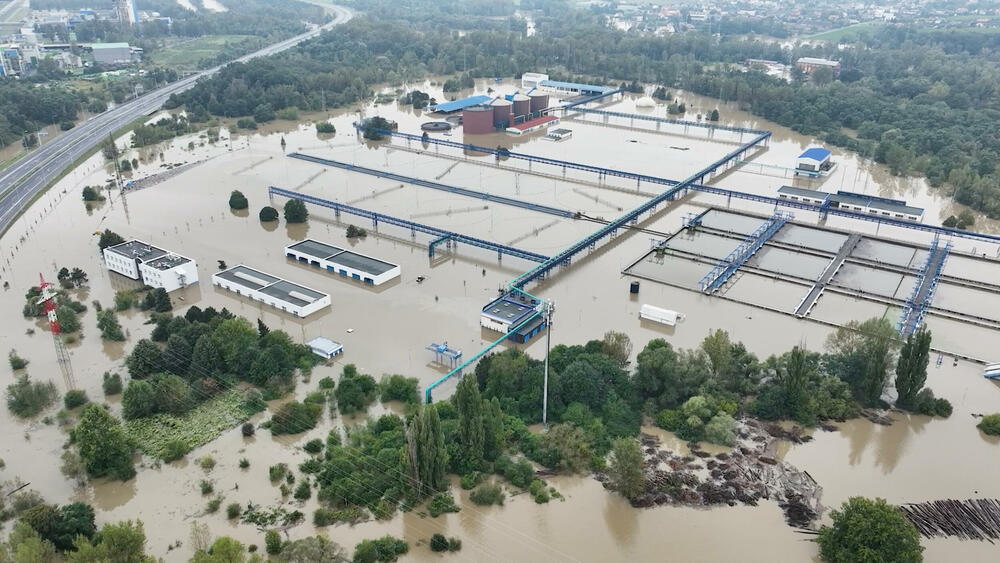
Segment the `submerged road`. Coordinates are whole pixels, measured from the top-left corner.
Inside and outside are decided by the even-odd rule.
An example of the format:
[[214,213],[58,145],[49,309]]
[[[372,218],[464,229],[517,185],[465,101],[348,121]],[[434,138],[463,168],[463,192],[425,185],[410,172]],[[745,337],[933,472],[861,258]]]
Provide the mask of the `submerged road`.
[[[6,232],[20,213],[66,169],[96,146],[109,135],[133,121],[158,110],[172,94],[184,91],[192,87],[198,79],[210,76],[226,65],[220,65],[157,89],[100,114],[64,133],[50,142],[31,152],[0,173],[0,235]],[[232,61],[241,62],[281,52],[336,26],[347,22],[354,16],[348,9],[337,6],[329,6],[336,15],[333,20],[309,32],[293,37]]]

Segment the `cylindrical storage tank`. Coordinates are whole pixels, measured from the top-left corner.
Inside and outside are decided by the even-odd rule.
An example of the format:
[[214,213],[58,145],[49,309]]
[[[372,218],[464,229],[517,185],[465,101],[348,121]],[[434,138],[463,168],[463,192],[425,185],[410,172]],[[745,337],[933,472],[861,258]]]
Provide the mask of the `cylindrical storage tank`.
[[638,294],[639,292],[640,286],[640,282],[636,281],[632,281],[630,285],[630,293],[633,294]]
[[548,108],[549,104],[549,96],[545,93],[536,91],[531,93],[529,96],[530,104],[530,112],[534,113],[542,110]]
[[512,100],[513,108],[513,115],[516,117],[520,117],[530,113],[530,98],[523,94],[519,93],[514,95]]
[[480,105],[465,108],[462,112],[462,124],[464,133],[473,134],[486,134],[494,132],[494,108]]
[[513,122],[512,109],[512,102],[499,98],[498,98],[489,103],[494,110],[493,119],[493,123],[495,127],[507,127]]

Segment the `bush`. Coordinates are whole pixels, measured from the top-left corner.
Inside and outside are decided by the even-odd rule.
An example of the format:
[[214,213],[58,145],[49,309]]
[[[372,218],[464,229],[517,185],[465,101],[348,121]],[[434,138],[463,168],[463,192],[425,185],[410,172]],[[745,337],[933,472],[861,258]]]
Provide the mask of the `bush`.
[[242,506],[238,503],[231,503],[227,505],[226,510],[227,518],[231,520],[239,517],[242,512]]
[[307,443],[303,445],[303,449],[307,452],[313,454],[319,453],[323,450],[324,444],[322,439],[317,438],[307,442]]
[[322,412],[322,406],[311,403],[300,403],[296,401],[292,401],[281,406],[271,419],[270,431],[275,435],[300,433],[315,427]]
[[265,546],[267,554],[276,555],[281,552],[282,542],[279,533],[275,530],[268,530],[265,534]]
[[352,224],[347,226],[346,234],[347,238],[363,238],[367,236],[367,232],[365,229],[357,227]]
[[319,459],[315,458],[310,458],[299,465],[299,469],[302,473],[311,474],[315,474],[320,472],[323,467],[322,463]]
[[507,456],[502,456],[496,460],[495,466],[496,472],[504,477],[514,485],[523,489],[527,489],[535,477],[535,472],[533,467],[527,459],[520,458],[516,461]]
[[494,484],[485,484],[472,491],[470,495],[470,500],[477,505],[485,506],[494,504],[499,505],[504,505],[505,495],[502,488],[498,485]]
[[237,120],[236,125],[238,129],[244,129],[257,130],[257,122],[252,118],[244,117]]
[[222,499],[221,497],[216,497],[209,501],[206,505],[206,512],[212,514],[218,511],[221,505]]
[[260,210],[259,215],[259,220],[263,222],[268,222],[275,221],[279,218],[279,214],[277,210],[273,207],[269,206],[265,206]]
[[429,546],[432,551],[437,552],[443,552],[448,550],[448,541],[446,537],[442,534],[434,533],[429,542]]
[[248,208],[249,204],[247,199],[243,193],[237,190],[233,190],[229,199],[229,205],[232,210],[243,210]]
[[541,504],[547,503],[550,499],[545,482],[538,479],[534,479],[529,486],[529,493],[533,496],[536,503]]
[[198,460],[198,464],[204,471],[209,471],[215,467],[216,461],[210,456],[204,456]]
[[61,332],[65,334],[76,332],[80,329],[80,323],[76,311],[68,305],[61,305],[56,308],[55,314],[60,326]]
[[7,387],[7,405],[10,411],[20,417],[30,417],[36,415],[55,401],[59,393],[52,382],[32,382],[27,375],[22,375],[16,379],[14,383]]
[[407,378],[401,375],[396,374],[394,375],[384,375],[379,383],[380,399],[382,403],[390,401],[396,400],[409,404],[418,404],[420,400],[418,388],[418,380],[415,378]]
[[269,477],[272,482],[277,482],[284,478],[288,470],[287,464],[280,463],[276,465],[272,465],[269,469]]
[[454,498],[448,493],[442,493],[433,497],[432,501],[428,504],[428,511],[432,517],[436,517],[443,513],[459,512],[459,508],[455,503]]
[[467,490],[472,489],[482,482],[483,476],[479,471],[473,471],[461,477],[461,485],[462,489]]
[[352,363],[344,367],[340,382],[335,392],[339,410],[345,414],[366,410],[368,405],[373,401],[376,395],[377,387],[374,378],[366,374],[360,374]]
[[87,403],[89,400],[84,390],[69,390],[64,396],[64,406],[67,410],[75,408]]
[[666,409],[659,412],[656,417],[656,425],[668,431],[675,432],[680,428],[684,421],[682,414],[676,410]]
[[239,468],[244,469],[246,469],[250,467],[250,463],[248,459],[246,458],[241,458],[239,462]]
[[336,129],[333,124],[325,121],[321,122],[316,122],[316,129],[317,133],[327,134],[331,134],[336,133]]
[[10,365],[13,370],[17,370],[25,368],[29,362],[17,355],[16,351],[12,349],[9,353],[9,357],[8,355]]
[[406,541],[394,538],[388,535],[375,540],[364,540],[356,546],[353,558],[353,563],[365,563],[388,562],[397,560],[399,556],[408,552],[408,545]]
[[335,389],[336,385],[334,381],[331,377],[327,376],[319,380],[318,385],[319,390],[325,390],[327,391]]
[[1000,413],[996,413],[984,416],[977,426],[982,432],[988,435],[1000,435]]
[[347,522],[351,523],[360,521],[366,516],[360,507],[348,507],[343,509],[335,510],[323,508],[318,508],[314,513],[313,523],[317,526],[326,526],[342,522]]
[[244,437],[249,437],[255,435],[255,426],[249,422],[245,422],[241,428],[241,432]]
[[213,484],[209,481],[205,480],[201,480],[199,484],[200,489],[202,496],[210,494],[215,490]]
[[311,496],[311,488],[308,480],[303,478],[296,487],[293,494],[293,497],[298,500],[308,500]]
[[301,200],[291,199],[284,205],[284,218],[287,223],[305,223],[308,218],[308,211],[305,205]]
[[119,374],[106,372],[103,375],[103,381],[102,386],[105,396],[118,394],[122,392],[122,380]]
[[185,441],[178,439],[168,441],[164,446],[163,461],[168,462],[168,463],[184,457],[189,450],[188,444]]
[[935,398],[933,392],[930,388],[923,388],[917,395],[914,400],[913,411],[923,415],[934,416],[940,416],[946,418],[950,416],[952,412],[952,405],[947,399],[939,398]]

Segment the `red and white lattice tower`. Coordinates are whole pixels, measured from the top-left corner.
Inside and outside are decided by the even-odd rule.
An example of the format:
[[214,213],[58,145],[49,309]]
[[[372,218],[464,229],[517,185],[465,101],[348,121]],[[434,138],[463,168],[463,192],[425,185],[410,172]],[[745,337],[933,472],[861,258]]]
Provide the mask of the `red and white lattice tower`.
[[40,285],[38,289],[42,292],[38,302],[43,304],[43,309],[48,319],[55,346],[57,359],[64,379],[64,383],[68,391],[76,388],[69,354],[61,338],[61,329],[56,314],[56,301],[57,291],[52,284],[44,280],[44,277],[40,274]]

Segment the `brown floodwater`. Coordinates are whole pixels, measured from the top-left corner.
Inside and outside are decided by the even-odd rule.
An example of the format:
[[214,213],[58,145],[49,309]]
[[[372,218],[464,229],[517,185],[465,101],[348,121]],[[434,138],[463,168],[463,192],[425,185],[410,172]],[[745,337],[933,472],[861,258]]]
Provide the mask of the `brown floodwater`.
[[[324,376],[336,377],[347,362],[370,374],[401,373],[418,378],[424,387],[446,373],[423,347],[443,340],[471,356],[497,335],[479,328],[478,311],[504,284],[533,264],[465,246],[427,258],[427,236],[383,225],[375,232],[365,220],[313,207],[308,225],[262,225],[255,214],[267,201],[267,186],[275,185],[550,255],[598,228],[595,223],[557,217],[289,159],[283,156],[280,139],[292,150],[611,218],[657,191],[610,178],[601,185],[581,172],[534,170],[551,176],[517,172],[518,161],[495,166],[491,157],[461,154],[419,155],[402,145],[392,150],[360,142],[351,128],[359,108],[303,116],[302,123],[276,122],[252,134],[223,135],[215,146],[197,134],[132,152],[141,162],[133,180],[178,164],[202,162],[156,185],[128,194],[127,205],[116,196],[88,211],[79,197],[82,185],[104,184],[112,173],[96,154],[38,200],[0,240],[0,277],[11,285],[0,297],[1,345],[29,359],[28,374],[62,384],[45,323],[22,319],[23,294],[42,274],[54,278],[57,267],[82,267],[90,276],[90,286],[76,293],[81,302],[111,304],[114,292],[130,283],[104,270],[94,232],[107,228],[184,254],[198,261],[201,283],[172,294],[177,310],[190,305],[222,307],[288,332],[298,342],[323,334],[344,344],[346,352],[331,365],[319,367],[295,392],[301,398]],[[649,560],[667,557],[695,561],[802,561],[816,558],[816,546],[787,526],[777,505],[704,509],[681,507],[635,509],[587,476],[560,476],[549,480],[566,498],[538,506],[528,495],[509,496],[505,507],[478,508],[455,486],[462,512],[431,518],[413,512],[385,521],[316,530],[309,522],[289,529],[292,538],[321,533],[351,549],[360,540],[390,533],[412,542],[408,560],[438,559],[421,541],[438,531],[464,540],[460,560]],[[146,459],[136,478],[126,483],[96,481],[77,489],[58,472],[67,433],[40,420],[18,420],[0,408],[5,437],[0,441],[1,479],[21,478],[55,504],[80,499],[94,504],[100,522],[140,517],[145,523],[151,552],[175,562],[190,558],[190,524],[204,521],[214,533],[261,545],[264,537],[255,527],[228,522],[223,514],[206,515],[197,481],[210,478],[228,502],[280,503],[279,490],[268,482],[266,467],[280,460],[295,466],[306,458],[298,446],[336,426],[364,421],[336,416],[303,435],[275,438],[263,432],[247,440],[234,428],[180,461],[162,465]],[[898,503],[948,498],[1000,497],[994,471],[999,444],[978,432],[971,414],[998,411],[998,386],[981,378],[978,365],[945,359],[936,367],[933,355],[928,385],[955,405],[950,420],[903,416],[890,428],[852,420],[804,445],[783,445],[778,454],[815,477],[824,489],[823,504],[834,506],[853,494],[881,496]],[[831,327],[645,280],[638,297],[630,295],[622,270],[649,252],[652,235],[630,232],[606,242],[528,290],[557,304],[552,343],[576,344],[615,329],[629,334],[637,352],[652,338],[664,338],[677,347],[695,347],[712,329],[723,328],[762,358],[800,344],[819,351]],[[491,147],[503,142],[516,150],[680,179],[732,149],[734,138],[710,139],[698,131],[646,131],[573,119],[563,122],[575,135],[562,143],[498,135],[464,139]],[[211,286],[217,260],[245,264],[330,293],[333,306],[306,319],[296,319]],[[401,279],[372,289],[284,259],[282,247],[306,236],[402,265]],[[149,335],[145,314],[135,311],[119,316],[129,337],[123,345],[102,343],[90,305],[79,341],[69,346],[77,385],[93,399],[101,398],[101,373],[112,369],[124,373],[123,358],[138,339]],[[919,180],[892,178],[880,168],[835,151],[842,164],[824,187],[899,195],[928,208],[928,223],[955,208]],[[770,148],[755,158],[762,162],[784,164],[815,141],[724,106],[722,121],[774,130]],[[997,333],[934,317],[935,339],[964,350],[992,351]],[[695,194],[640,224],[661,234],[677,231],[685,214],[727,204],[719,198]],[[926,540],[928,561],[989,560],[997,556],[990,543]],[[785,288],[745,275],[731,294],[769,306],[794,306]],[[721,185],[770,194],[786,180],[737,170],[718,180]],[[839,323],[887,312],[887,307],[838,305],[827,295],[815,310]],[[402,131],[417,132],[426,115],[394,104],[361,108],[364,115],[383,114],[398,122]],[[671,330],[637,319],[638,309],[646,303],[678,310],[687,318]],[[226,203],[232,189],[242,190],[250,201],[249,213],[231,213]],[[710,265],[686,261],[680,279],[695,281]],[[831,219],[828,226],[874,234],[876,226]],[[357,242],[345,239],[348,222],[369,228],[370,236]],[[907,241],[924,240],[907,230],[880,228],[879,235]],[[330,118],[339,132],[318,137],[310,121]],[[709,99],[681,94],[699,112],[715,106]],[[666,447],[683,451],[684,445],[662,430],[646,429],[662,436]],[[192,461],[205,454],[219,463],[207,474]],[[768,209],[734,201],[733,209],[767,214]],[[525,346],[529,355],[542,356],[542,339]],[[309,516],[318,504],[312,499],[297,507]],[[509,80],[499,86],[482,83],[504,93],[513,89]],[[415,85],[445,100],[437,86]],[[373,416],[400,407],[373,406]],[[252,462],[248,471],[237,467],[241,456]],[[8,385],[14,375],[5,369],[0,384]],[[628,109],[632,96],[613,105]],[[453,382],[435,396],[446,397]],[[960,291],[945,299],[966,299]]]

